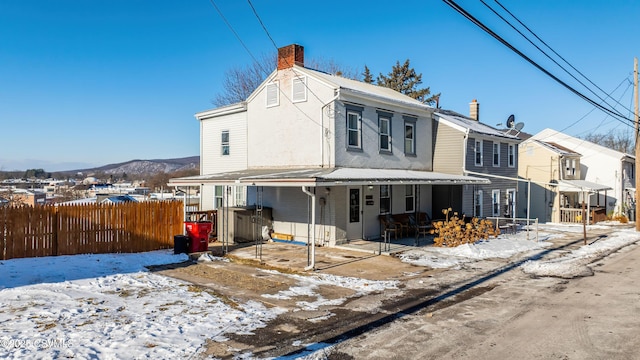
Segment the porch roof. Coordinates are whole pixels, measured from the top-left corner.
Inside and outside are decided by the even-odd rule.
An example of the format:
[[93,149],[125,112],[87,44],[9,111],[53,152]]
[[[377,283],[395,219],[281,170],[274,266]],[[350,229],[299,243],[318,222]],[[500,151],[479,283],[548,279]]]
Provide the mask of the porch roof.
[[613,190],[609,186],[583,180],[560,180],[558,186],[559,184],[559,191],[562,192],[584,192],[582,191],[595,192],[609,190]]
[[293,187],[306,186],[371,185],[427,184],[434,185],[455,185],[478,184],[490,184],[489,180],[484,178],[468,176],[446,174],[428,171],[396,169],[346,168],[266,169],[253,169],[170,179],[169,186],[194,186],[206,184],[217,185],[255,186],[289,186]]

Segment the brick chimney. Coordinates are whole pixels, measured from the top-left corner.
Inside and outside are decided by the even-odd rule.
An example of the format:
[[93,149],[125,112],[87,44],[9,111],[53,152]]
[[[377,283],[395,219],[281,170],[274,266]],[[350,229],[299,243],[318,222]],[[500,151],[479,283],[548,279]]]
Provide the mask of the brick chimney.
[[285,46],[278,49],[278,56],[277,69],[281,70],[293,67],[294,64],[304,67],[304,47],[300,45],[294,44],[290,44],[292,45]]
[[473,99],[471,103],[470,104],[470,115],[469,117],[474,120],[479,121],[479,106],[480,106],[476,99]]

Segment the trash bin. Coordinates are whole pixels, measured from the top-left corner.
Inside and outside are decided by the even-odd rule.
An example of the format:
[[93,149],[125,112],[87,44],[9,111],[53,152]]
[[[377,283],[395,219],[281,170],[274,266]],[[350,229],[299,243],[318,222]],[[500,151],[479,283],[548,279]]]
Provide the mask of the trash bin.
[[213,223],[209,221],[199,221],[193,222],[188,220],[185,224],[186,232],[188,236],[190,241],[189,250],[190,253],[207,251],[209,243],[209,235],[212,230]]
[[189,251],[189,237],[184,235],[175,235],[174,238],[174,254],[179,254],[183,253],[187,254]]

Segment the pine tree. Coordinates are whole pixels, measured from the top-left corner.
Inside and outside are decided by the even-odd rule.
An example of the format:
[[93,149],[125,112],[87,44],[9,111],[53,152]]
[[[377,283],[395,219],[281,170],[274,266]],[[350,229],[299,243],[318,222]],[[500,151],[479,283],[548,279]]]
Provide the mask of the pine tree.
[[362,73],[364,82],[369,84],[373,84],[374,82],[372,75],[369,68],[365,65],[364,68],[364,72]]
[[381,72],[377,79],[377,84],[380,86],[388,87],[413,98],[423,103],[431,105],[435,104],[435,99],[441,95],[437,94],[430,96],[430,88],[428,87],[421,89],[417,88],[422,82],[422,73],[418,74],[410,65],[409,58],[401,65],[398,60],[395,66],[394,64],[391,72],[385,76]]

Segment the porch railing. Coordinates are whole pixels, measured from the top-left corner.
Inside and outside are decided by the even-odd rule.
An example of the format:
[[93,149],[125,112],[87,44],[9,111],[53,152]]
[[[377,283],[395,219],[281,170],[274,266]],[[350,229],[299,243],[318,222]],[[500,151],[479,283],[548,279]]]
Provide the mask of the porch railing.
[[[572,223],[581,224],[582,222],[583,210],[579,208],[560,208],[560,223]],[[589,220],[587,217],[587,221]]]

